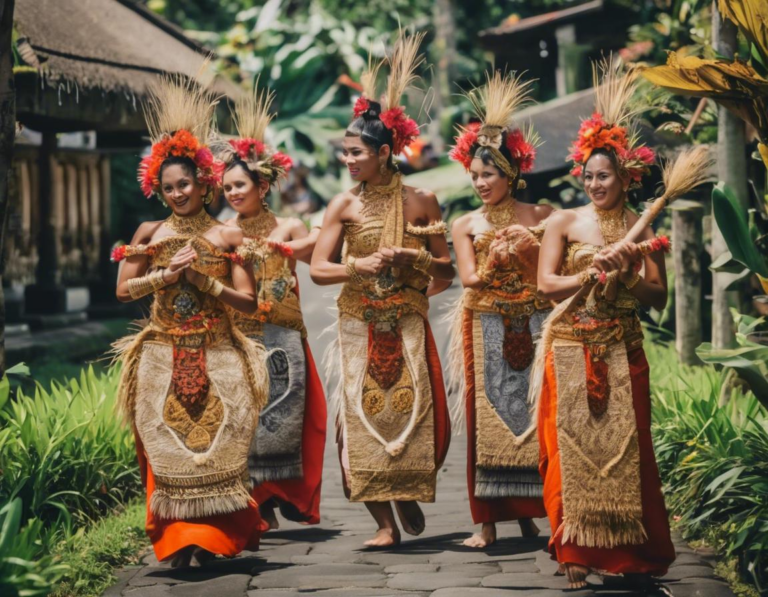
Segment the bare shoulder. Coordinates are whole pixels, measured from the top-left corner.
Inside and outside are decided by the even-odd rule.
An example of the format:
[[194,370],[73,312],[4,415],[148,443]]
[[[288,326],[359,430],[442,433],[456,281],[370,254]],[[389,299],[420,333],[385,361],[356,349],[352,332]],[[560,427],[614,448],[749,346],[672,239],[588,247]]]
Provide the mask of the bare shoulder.
[[300,218],[294,217],[287,217],[285,218],[279,218],[279,225],[289,232],[292,240],[306,236],[308,232],[306,225]]
[[242,229],[238,227],[225,224],[216,227],[224,240],[229,244],[233,246],[236,246],[242,243],[244,237]]
[[457,235],[466,234],[471,222],[474,212],[469,212],[464,214],[453,220],[451,227],[452,235],[455,236]]
[[582,216],[577,211],[577,209],[569,209],[567,210],[554,210],[549,216],[548,227],[566,226],[578,220]]
[[225,226],[237,226],[237,217],[233,217],[222,222]]
[[133,245],[146,244],[150,243],[157,230],[161,227],[164,221],[160,220],[158,221],[150,221],[141,223],[134,234],[131,243]]
[[408,199],[414,201],[417,209],[427,221],[432,222],[442,219],[442,212],[436,196],[433,192],[427,189],[405,186]]
[[549,217],[556,211],[554,207],[550,205],[546,204],[538,204],[533,206],[533,212],[539,221],[540,221]]

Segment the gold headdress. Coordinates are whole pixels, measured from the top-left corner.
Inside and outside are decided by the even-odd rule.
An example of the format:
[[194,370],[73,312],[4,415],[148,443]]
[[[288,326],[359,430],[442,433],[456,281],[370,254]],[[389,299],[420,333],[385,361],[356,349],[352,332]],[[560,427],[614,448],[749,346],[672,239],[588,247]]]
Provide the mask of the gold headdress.
[[[456,144],[449,154],[451,158],[462,163],[467,171],[478,149],[484,148],[490,151],[498,167],[508,176],[511,185],[523,172],[530,172],[533,168],[537,146],[540,145],[540,139],[530,126],[522,130],[513,128],[513,116],[518,109],[530,101],[530,96],[532,81],[522,81],[521,75],[503,75],[498,71],[491,75],[486,73],[487,83],[483,86],[471,91],[467,95],[480,122],[473,123],[460,129],[460,135],[456,137]],[[506,147],[512,158],[512,162],[501,153],[502,146]]]

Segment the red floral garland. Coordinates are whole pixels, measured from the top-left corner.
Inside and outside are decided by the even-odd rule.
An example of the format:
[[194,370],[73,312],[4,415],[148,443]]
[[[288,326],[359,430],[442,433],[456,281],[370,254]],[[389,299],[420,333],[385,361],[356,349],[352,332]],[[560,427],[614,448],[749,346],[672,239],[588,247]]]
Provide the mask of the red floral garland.
[[293,160],[286,154],[279,151],[269,154],[268,147],[265,143],[253,138],[238,138],[228,142],[242,160],[247,161],[254,159],[264,161],[279,175],[286,173],[293,167]]
[[142,191],[148,199],[154,194],[160,194],[160,185],[159,176],[162,164],[167,159],[172,156],[189,158],[194,162],[197,169],[197,180],[201,183],[213,187],[219,187],[223,173],[224,165],[215,159],[210,149],[204,145],[190,132],[182,129],[171,135],[164,135],[162,139],[153,145],[150,154],[142,159],[138,171],[138,178]]
[[[522,131],[517,129],[507,131],[505,144],[521,173],[526,173],[533,170],[536,154],[536,149],[533,144],[526,141]],[[456,144],[449,153],[449,157],[453,160],[461,163],[468,172],[474,155],[472,149],[476,143],[481,126],[481,122],[473,122],[462,128],[462,133],[455,138]]]
[[[399,155],[404,149],[412,144],[419,136],[419,128],[417,123],[406,115],[402,107],[396,107],[381,112],[378,116],[384,126],[392,132],[393,136],[393,144],[392,151],[393,155]],[[364,115],[368,111],[372,109],[370,101],[362,95],[356,101],[353,108],[353,114],[354,118],[358,118]]]
[[628,174],[634,183],[639,183],[644,175],[649,173],[649,166],[655,162],[655,154],[652,149],[645,146],[631,148],[626,128],[616,125],[608,125],[600,113],[595,112],[592,117],[583,121],[579,130],[577,138],[571,148],[571,154],[567,157],[575,163],[570,173],[579,178],[583,172],[583,166],[596,149],[606,149],[610,151],[614,151],[621,166]]

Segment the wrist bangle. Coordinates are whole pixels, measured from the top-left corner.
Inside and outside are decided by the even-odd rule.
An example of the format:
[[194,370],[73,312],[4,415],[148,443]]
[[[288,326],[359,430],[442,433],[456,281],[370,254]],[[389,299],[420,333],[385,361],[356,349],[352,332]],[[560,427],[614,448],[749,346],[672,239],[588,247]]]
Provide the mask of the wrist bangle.
[[222,283],[215,279],[211,277],[208,278],[213,281],[206,292],[214,297],[218,297],[222,292],[225,287]]
[[625,287],[629,290],[633,288],[638,284],[641,279],[639,272],[635,272],[632,278],[628,281],[624,283]]
[[216,280],[210,276],[205,276],[203,280],[197,287],[199,291],[203,293],[207,293],[210,291],[211,287]]
[[350,279],[350,281],[358,285],[362,285],[363,281],[364,281],[362,277],[355,268],[355,264],[356,258],[350,255],[347,259],[345,270]]
[[164,287],[166,283],[163,278],[164,269],[160,269],[141,277],[135,278],[128,281],[128,290],[131,298],[135,300],[141,298],[159,290]]
[[433,260],[433,255],[428,251],[422,247],[413,265],[413,268],[418,271],[420,271],[427,274]]

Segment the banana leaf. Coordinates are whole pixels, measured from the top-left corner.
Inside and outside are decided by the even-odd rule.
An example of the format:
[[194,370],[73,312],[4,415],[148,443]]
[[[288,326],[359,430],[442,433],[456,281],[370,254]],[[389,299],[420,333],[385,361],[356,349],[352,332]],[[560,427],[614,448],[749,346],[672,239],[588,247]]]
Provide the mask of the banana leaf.
[[722,15],[733,22],[750,42],[753,46],[753,50],[760,54],[762,65],[768,65],[768,3],[763,0],[718,0],[718,9]]
[[722,233],[733,259],[763,277],[768,277],[768,266],[765,257],[761,255],[752,242],[748,224],[743,215],[743,209],[733,194],[733,190],[721,181],[713,190],[712,196],[714,217]]

